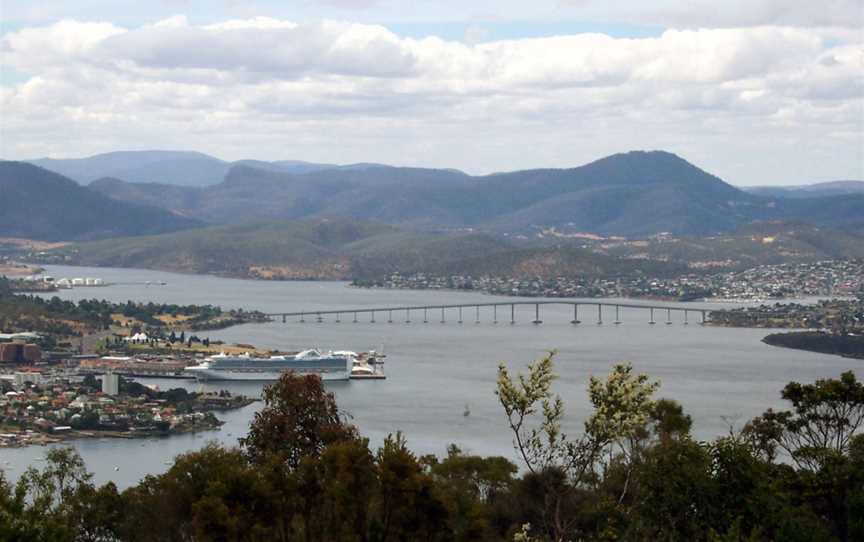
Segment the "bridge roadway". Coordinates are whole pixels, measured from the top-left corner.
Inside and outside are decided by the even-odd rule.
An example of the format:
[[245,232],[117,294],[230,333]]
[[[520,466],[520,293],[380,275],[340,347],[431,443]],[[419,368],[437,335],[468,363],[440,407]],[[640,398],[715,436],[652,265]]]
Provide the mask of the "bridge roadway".
[[597,307],[597,324],[603,324],[603,308],[614,310],[615,316],[614,324],[621,324],[620,313],[621,309],[643,309],[649,311],[649,324],[655,324],[654,311],[666,312],[666,324],[672,324],[671,316],[672,312],[683,313],[683,324],[689,324],[689,314],[694,313],[701,316],[700,325],[705,323],[711,310],[679,306],[639,304],[634,303],[596,302],[552,300],[548,301],[519,301],[432,305],[397,306],[393,307],[372,307],[330,310],[313,310],[265,314],[268,318],[286,323],[288,318],[299,317],[301,323],[305,322],[307,317],[313,318],[318,322],[323,322],[325,316],[336,315],[335,322],[340,323],[342,315],[353,315],[352,323],[358,322],[358,315],[370,315],[370,323],[376,323],[375,314],[386,314],[388,323],[393,323],[393,314],[405,314],[405,323],[411,323],[411,313],[423,313],[423,323],[429,323],[429,313],[440,311],[441,323],[446,323],[445,311],[452,310],[458,311],[458,323],[463,323],[463,311],[473,309],[475,313],[475,323],[481,323],[481,308],[492,308],[493,323],[498,323],[498,308],[510,309],[510,324],[516,324],[516,306],[534,306],[534,324],[542,324],[540,306],[553,305],[573,306],[573,318],[570,323],[577,324],[582,323],[579,317],[579,308]]

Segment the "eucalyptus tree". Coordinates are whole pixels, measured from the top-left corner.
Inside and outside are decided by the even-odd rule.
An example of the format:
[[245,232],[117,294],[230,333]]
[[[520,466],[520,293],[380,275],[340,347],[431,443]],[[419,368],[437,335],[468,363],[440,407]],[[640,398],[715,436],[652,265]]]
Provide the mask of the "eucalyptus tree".
[[[572,503],[584,490],[596,485],[600,468],[606,464],[613,453],[630,454],[629,444],[648,422],[655,404],[652,398],[660,383],[650,381],[646,375],[635,374],[630,364],[615,364],[605,379],[589,378],[588,393],[593,410],[585,422],[583,435],[575,438],[568,437],[563,431],[564,405],[560,397],[552,392],[552,384],[557,377],[552,369],[555,352],[551,352],[528,366],[527,374],[512,377],[504,364],[499,365],[496,392],[514,436],[514,446],[530,474],[540,482],[544,492],[541,517],[545,530],[555,541],[563,541],[573,535],[579,519],[572,509]],[[628,491],[626,482],[623,491]]]

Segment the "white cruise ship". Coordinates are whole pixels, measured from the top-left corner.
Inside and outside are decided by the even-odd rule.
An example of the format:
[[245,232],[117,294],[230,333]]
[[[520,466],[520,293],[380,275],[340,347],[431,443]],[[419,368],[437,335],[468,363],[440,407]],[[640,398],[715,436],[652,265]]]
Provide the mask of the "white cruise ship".
[[355,358],[345,352],[322,352],[313,349],[303,351],[293,355],[274,356],[266,358],[253,357],[247,354],[241,355],[229,355],[221,354],[208,357],[199,365],[187,367],[185,371],[193,375],[199,381],[222,380],[270,381],[279,379],[283,372],[291,370],[300,375],[317,374],[324,380],[349,380]]

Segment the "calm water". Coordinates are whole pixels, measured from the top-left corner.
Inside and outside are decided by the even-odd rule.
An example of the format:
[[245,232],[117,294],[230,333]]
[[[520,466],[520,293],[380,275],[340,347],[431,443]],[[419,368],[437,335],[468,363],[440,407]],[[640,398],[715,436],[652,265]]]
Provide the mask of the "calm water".
[[[473,324],[473,311],[465,312],[465,324],[456,324],[456,314],[449,315],[447,325],[439,324],[440,313],[430,314],[430,323],[404,323],[404,315],[394,315],[394,324],[388,324],[384,315],[377,316],[378,323],[272,323],[241,326],[208,334],[213,339],[283,349],[322,348],[364,350],[385,348],[387,381],[361,381],[327,384],[349,415],[375,446],[389,433],[402,430],[417,453],[443,453],[448,443],[455,443],[471,453],[513,456],[511,440],[502,411],[493,393],[497,365],[502,361],[517,370],[549,349],[557,349],[556,368],[560,378],[555,387],[566,403],[568,433],[577,434],[588,408],[585,388],[589,375],[604,375],[613,363],[624,360],[663,383],[659,395],[677,399],[694,418],[696,437],[708,439],[726,432],[730,424],[739,425],[768,408],[782,406],[778,392],[789,380],[810,381],[852,369],[861,376],[860,361],[771,347],[759,342],[768,331],[684,326],[673,316],[676,325],[648,325],[645,311],[622,311],[623,325],[569,324],[572,311],[563,307],[543,307],[543,326],[532,326],[533,308],[517,309],[517,325],[491,324],[491,314],[483,314],[484,324]],[[224,308],[256,309],[268,312],[485,301],[493,298],[481,294],[351,289],[343,283],[250,281],[139,270],[50,266],[49,273],[56,277],[99,277],[115,284],[165,280],[166,286],[121,285],[61,291],[59,297],[75,300],[89,298],[220,305]],[[241,410],[220,414],[227,423],[218,431],[149,440],[83,440],[73,442],[100,483],[112,479],[121,487],[132,485],[146,474],[163,472],[174,455],[195,449],[210,439],[233,445],[245,432],[258,403]],[[0,450],[0,464],[13,478],[45,453],[42,447]],[[253,395],[260,393],[261,385],[220,383],[207,386]],[[180,386],[199,389],[195,382],[148,379],[164,388]],[[597,313],[585,314],[582,321],[593,322]],[[467,403],[471,416],[463,415]]]

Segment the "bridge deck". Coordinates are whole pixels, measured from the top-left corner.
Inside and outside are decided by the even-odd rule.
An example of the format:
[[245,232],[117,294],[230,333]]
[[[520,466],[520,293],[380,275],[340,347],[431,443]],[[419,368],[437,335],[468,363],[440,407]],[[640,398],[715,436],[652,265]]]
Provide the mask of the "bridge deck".
[[573,307],[586,306],[602,308],[649,309],[660,311],[690,312],[707,314],[711,309],[682,306],[641,304],[629,302],[625,303],[607,302],[548,300],[542,301],[516,301],[428,305],[364,307],[329,310],[308,310],[265,314],[270,318],[286,317],[295,317],[335,315],[374,313],[381,313],[431,310],[464,309],[468,308],[477,309],[484,307],[510,307],[523,306],[560,305]]

